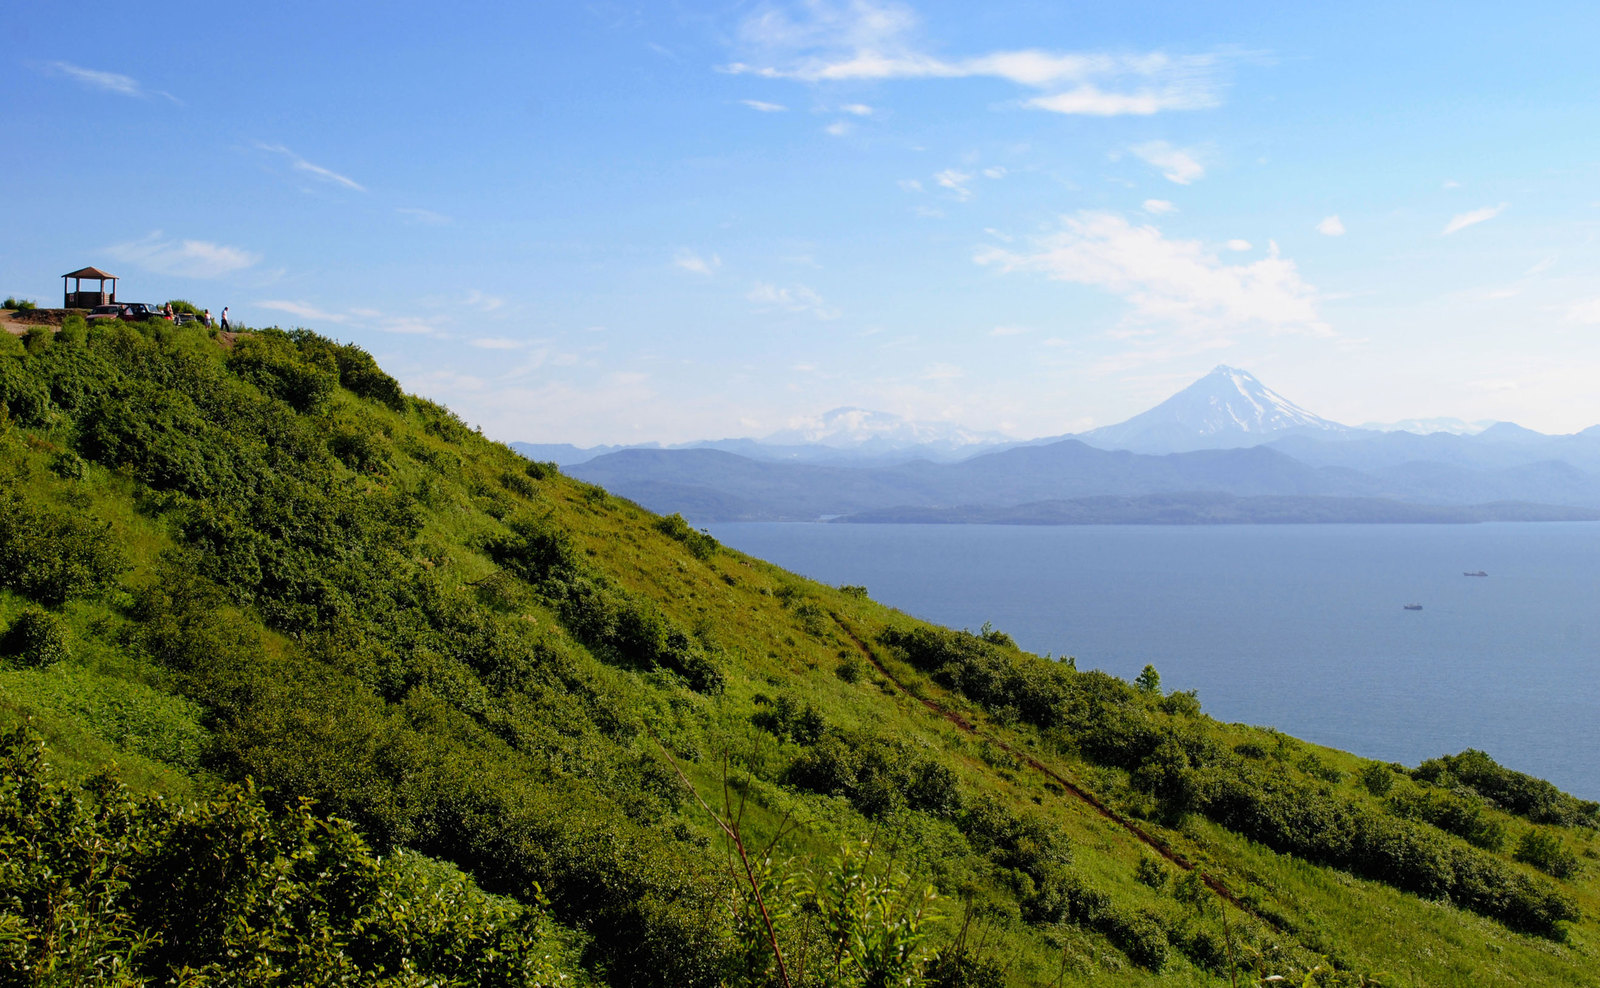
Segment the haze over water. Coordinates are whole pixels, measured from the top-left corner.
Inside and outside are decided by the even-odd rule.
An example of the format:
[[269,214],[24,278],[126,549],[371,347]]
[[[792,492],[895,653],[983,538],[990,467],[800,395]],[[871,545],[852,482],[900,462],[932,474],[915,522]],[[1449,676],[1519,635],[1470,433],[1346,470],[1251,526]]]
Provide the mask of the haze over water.
[[1147,661],[1159,668],[1165,689],[1197,689],[1205,710],[1217,719],[1273,726],[1304,739],[1407,765],[1435,755],[1479,747],[1509,767],[1539,775],[1584,798],[1600,798],[1600,553],[1600,523],[1444,525],[1123,526],[952,526],[741,523],[714,525],[710,531],[726,544],[830,584],[864,584],[874,598],[939,624],[977,629],[988,620],[1030,651],[1075,656],[1080,669],[1097,668],[1131,679]]

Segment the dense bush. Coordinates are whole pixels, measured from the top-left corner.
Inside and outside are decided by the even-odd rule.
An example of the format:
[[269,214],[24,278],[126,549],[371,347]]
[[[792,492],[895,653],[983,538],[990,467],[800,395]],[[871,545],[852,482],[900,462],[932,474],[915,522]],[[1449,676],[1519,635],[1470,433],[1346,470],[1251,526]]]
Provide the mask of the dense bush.
[[948,768],[913,751],[903,743],[863,733],[825,729],[793,762],[784,775],[784,782],[810,791],[848,798],[863,814],[880,819],[903,807],[937,816],[953,817],[961,812],[962,801],[957,780]]
[[[1481,801],[1475,794],[1411,788],[1393,792],[1386,803],[1396,815],[1425,822],[1460,837],[1475,846],[1489,850],[1500,850],[1504,845],[1506,836],[1504,826],[1485,813]],[[1379,765],[1384,777],[1394,778],[1388,769]]]
[[1464,785],[1509,811],[1537,823],[1568,825],[1600,826],[1600,802],[1579,800],[1546,781],[1501,766],[1481,750],[1469,749],[1461,753],[1424,761],[1413,773],[1418,779],[1446,787]]
[[1217,822],[1282,852],[1296,855],[1313,862],[1343,868],[1429,898],[1448,898],[1463,908],[1494,918],[1515,929],[1557,939],[1564,935],[1559,923],[1578,918],[1576,905],[1549,884],[1529,878],[1486,853],[1455,842],[1412,822],[1371,811],[1338,796],[1330,788],[1297,781],[1288,776],[1246,764],[1204,769],[1199,780],[1199,808]]
[[38,608],[29,608],[21,613],[0,640],[0,650],[19,665],[31,667],[41,667],[70,658],[71,650],[66,625],[57,615]]
[[1519,840],[1514,853],[1515,859],[1529,864],[1557,878],[1571,878],[1579,869],[1579,861],[1576,855],[1567,850],[1557,834],[1535,827],[1524,833]]
[[101,594],[113,586],[117,577],[127,567],[123,553],[110,534],[110,525],[53,508],[30,504],[16,488],[0,485],[0,586],[47,605],[56,607],[68,600]]
[[458,873],[410,854],[376,860],[347,823],[315,816],[301,802],[273,811],[248,787],[230,789],[208,803],[190,807],[137,798],[105,779],[92,783],[93,806],[47,776],[40,746],[20,731],[0,737],[0,838],[7,852],[0,874],[0,968],[9,983],[134,985],[147,980],[201,986],[362,983],[377,985],[544,986],[566,978],[574,960],[539,910],[484,894]]
[[889,627],[880,636],[880,641],[903,656],[911,665],[929,674],[936,682],[985,706],[1014,708],[1024,720],[1045,728],[1058,723],[1067,691],[1066,672],[972,633],[920,627],[906,631]]
[[683,544],[698,559],[709,559],[720,547],[716,540],[708,533],[691,528],[681,515],[677,513],[657,519],[655,526],[656,530]]

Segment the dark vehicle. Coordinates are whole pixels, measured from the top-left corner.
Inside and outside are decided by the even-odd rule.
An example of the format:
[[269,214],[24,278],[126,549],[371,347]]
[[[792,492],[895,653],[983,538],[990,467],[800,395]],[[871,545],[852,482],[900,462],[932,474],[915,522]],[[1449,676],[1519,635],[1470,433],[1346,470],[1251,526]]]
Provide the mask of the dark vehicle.
[[108,321],[120,318],[124,307],[119,304],[107,304],[94,307],[86,318],[87,321]]
[[177,325],[189,325],[199,323],[199,317],[192,313],[182,312],[176,314],[174,320]]
[[123,303],[120,318],[125,321],[143,321],[154,319],[163,318],[160,308],[143,303]]

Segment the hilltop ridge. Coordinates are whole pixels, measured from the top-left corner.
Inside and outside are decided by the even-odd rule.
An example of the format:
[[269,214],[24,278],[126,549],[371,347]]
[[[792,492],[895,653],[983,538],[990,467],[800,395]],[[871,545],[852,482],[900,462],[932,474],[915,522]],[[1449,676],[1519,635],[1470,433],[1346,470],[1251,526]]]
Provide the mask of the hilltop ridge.
[[[356,981],[403,984],[403,968],[445,984],[769,985],[865,985],[1222,984],[1277,976],[1311,984],[1575,984],[1600,965],[1600,891],[1591,861],[1600,809],[1470,751],[1406,769],[1206,716],[1196,696],[1163,690],[1154,667],[1133,684],[1020,651],[1002,630],[941,630],[873,602],[868,588],[821,586],[719,545],[707,534],[484,439],[445,408],[406,394],[364,351],[305,331],[246,333],[226,352],[198,328],[117,325],[67,328],[0,352],[0,638],[0,722],[43,738],[47,769],[15,737],[0,747],[0,826],[34,836],[34,799],[120,855],[131,882],[50,884],[84,866],[63,845],[38,843],[44,866],[7,872],[6,927],[50,934],[67,914],[38,906],[79,887],[119,920],[91,945],[149,980],[192,969],[199,984]],[[38,935],[0,964],[77,964]],[[219,877],[178,862],[252,861]],[[175,899],[148,877],[188,882]]]

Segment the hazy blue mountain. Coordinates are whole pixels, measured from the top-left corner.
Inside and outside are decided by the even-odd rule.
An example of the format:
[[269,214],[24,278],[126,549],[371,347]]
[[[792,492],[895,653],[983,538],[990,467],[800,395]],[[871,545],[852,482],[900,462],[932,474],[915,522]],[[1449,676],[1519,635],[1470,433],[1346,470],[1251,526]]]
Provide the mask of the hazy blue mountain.
[[1221,364],[1205,376],[1153,408],[1123,422],[1092,430],[1079,436],[1085,442],[1104,449],[1123,449],[1144,453],[1163,453],[1257,445],[1287,433],[1344,434],[1356,431],[1316,415],[1268,388],[1248,372]]
[[859,513],[834,520],[849,523],[991,524],[1022,525],[1192,524],[1420,523],[1461,523],[1491,521],[1600,521],[1600,509],[1553,506],[1512,502],[1465,505],[1415,504],[1380,498],[1282,495],[1243,497],[1220,493],[1175,493],[1126,497],[1110,495],[1043,501],[1013,506],[974,506],[951,508],[886,508]]
[[1173,491],[1213,491],[1245,496],[1268,494],[1370,496],[1378,484],[1370,478],[1343,469],[1310,467],[1270,448],[1211,450],[1161,456],[1095,449],[1073,439],[1041,446],[1023,447],[982,455],[949,465],[918,461],[883,467],[846,467],[764,462],[715,450],[624,450],[572,467],[568,472],[660,512],[681,512],[696,522],[740,520],[808,520],[887,507],[948,507],[962,505],[1015,505],[1034,501],[1104,494],[1130,496]]

